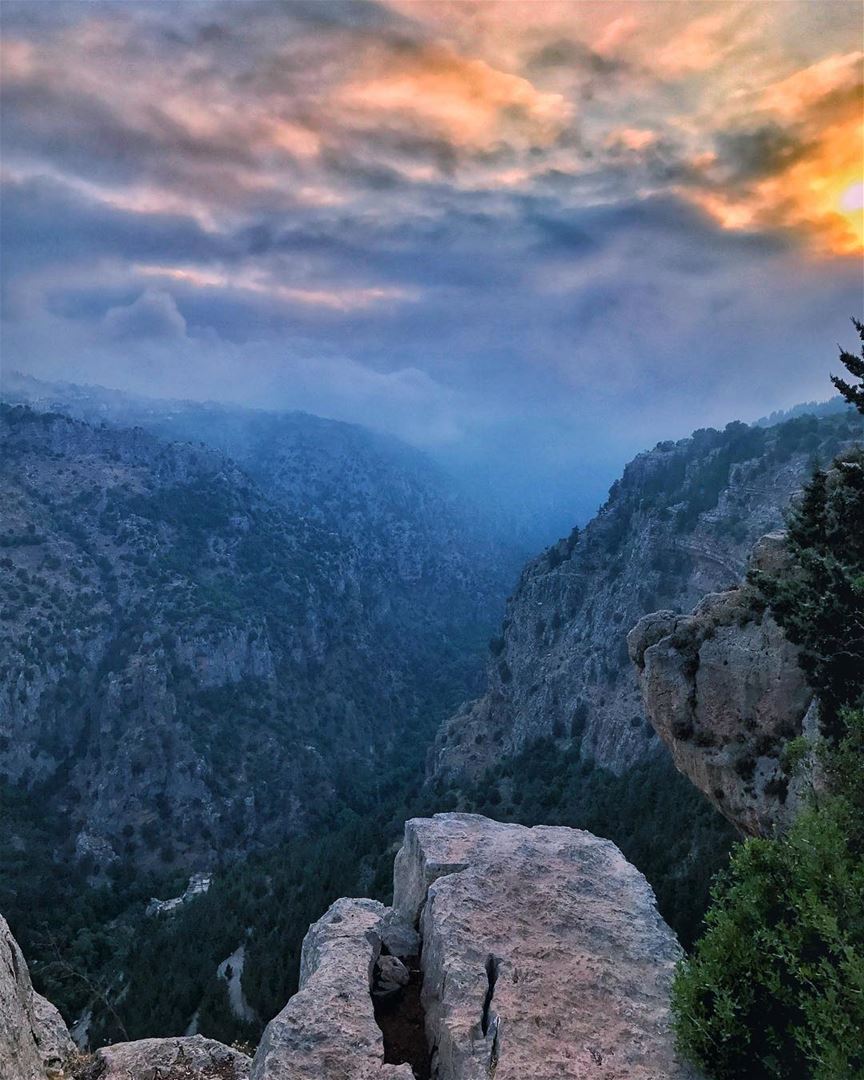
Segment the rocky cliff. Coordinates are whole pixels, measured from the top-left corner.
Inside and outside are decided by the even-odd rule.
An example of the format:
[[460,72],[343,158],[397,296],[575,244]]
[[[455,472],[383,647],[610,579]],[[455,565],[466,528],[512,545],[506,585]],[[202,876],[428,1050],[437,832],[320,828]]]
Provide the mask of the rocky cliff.
[[61,416],[2,406],[0,494],[4,510],[0,542],[0,780],[30,791],[64,823],[77,852],[102,871],[120,857],[156,865],[207,863],[212,851],[238,849],[313,823],[338,801],[340,783],[355,785],[392,749],[434,722],[436,708],[464,686],[471,664],[471,628],[494,607],[494,574],[474,550],[450,542],[446,555],[433,555],[412,508],[423,492],[379,511],[375,528],[407,539],[398,577],[438,594],[438,615],[424,608],[411,626],[405,598],[422,592],[392,588],[385,565],[394,553],[380,551],[375,560],[359,560],[357,536],[332,528],[332,516],[299,511],[288,497],[277,499],[224,454],[199,446],[166,442],[139,429],[99,428]]
[[300,990],[268,1026],[253,1059],[202,1037],[144,1040],[107,1047],[64,1071],[60,1068],[69,1037],[56,1015],[49,1035],[37,1022],[25,964],[7,933],[5,949],[15,960],[0,967],[0,1063],[2,1080],[46,1080],[48,1055],[59,1076],[98,1080],[149,1080],[156,1075],[179,1080],[424,1080],[567,1080],[590,1076],[603,1080],[686,1080],[694,1075],[673,1052],[668,998],[673,969],[682,952],[672,932],[658,916],[650,886],[611,843],[579,830],[501,824],[473,814],[441,814],[406,822],[404,843],[395,862],[393,908],[366,899],[340,899],[309,929],[302,948]]
[[0,1080],[44,1080],[54,1074],[59,1074],[63,1064],[75,1048],[58,1011],[44,998],[34,991],[26,962],[4,919],[0,915]]
[[[740,830],[749,835],[768,835],[789,825],[813,779],[810,770],[793,771],[786,750],[789,742],[800,735],[817,736],[817,704],[798,662],[798,649],[787,640],[756,588],[746,582],[728,591],[708,594],[686,617],[664,610],[644,617],[628,635],[629,651],[638,671],[647,713],[660,738],[668,746],[678,769]],[[781,572],[786,559],[783,533],[765,535],[755,547],[750,564],[753,571]]]
[[576,530],[527,566],[509,603],[500,635],[491,641],[486,695],[467,703],[443,726],[428,760],[431,776],[446,779],[476,775],[542,737],[580,744],[583,756],[619,774],[657,751],[661,745],[646,717],[637,680],[628,658],[626,634],[642,615],[662,607],[675,612],[690,610],[703,595],[733,586],[744,574],[748,554],[756,538],[782,525],[784,509],[812,471],[814,458],[826,461],[862,432],[862,420],[852,412],[820,418],[804,416],[765,429],[732,423],[722,432],[707,429],[677,443],[663,443],[633,460],[612,489],[608,502],[581,534]]
[[[693,1074],[675,1058],[669,1026],[668,991],[680,947],[657,913],[650,887],[612,844],[578,830],[500,824],[472,814],[441,814],[407,822],[404,843],[395,861],[393,910],[365,901],[339,901],[306,935],[301,991],[268,1027],[252,1068],[253,1080],[293,1077],[326,1080],[413,1076],[434,1077],[438,1080],[564,1080],[591,1075],[608,1080],[682,1079]],[[399,1013],[411,999],[410,982],[392,1004],[371,1005],[395,956],[410,966],[419,947],[421,1026],[406,1053]]]

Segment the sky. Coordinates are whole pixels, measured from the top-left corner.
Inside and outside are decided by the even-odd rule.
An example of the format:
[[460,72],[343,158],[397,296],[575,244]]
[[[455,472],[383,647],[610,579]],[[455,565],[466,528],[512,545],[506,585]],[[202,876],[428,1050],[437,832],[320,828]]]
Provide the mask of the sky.
[[592,500],[634,452],[659,440],[829,396],[828,373],[862,306],[862,7],[856,2],[622,2],[378,0],[76,3],[4,0],[2,11],[2,361],[5,369],[152,394],[306,410],[392,432],[517,499]]

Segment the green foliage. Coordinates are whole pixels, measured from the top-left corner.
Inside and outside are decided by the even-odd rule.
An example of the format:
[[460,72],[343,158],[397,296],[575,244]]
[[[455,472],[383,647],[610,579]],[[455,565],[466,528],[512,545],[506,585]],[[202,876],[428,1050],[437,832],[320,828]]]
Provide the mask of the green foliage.
[[858,704],[864,687],[864,483],[864,451],[857,449],[836,460],[829,472],[817,470],[806,489],[800,504],[790,512],[788,526],[788,548],[791,566],[776,574],[754,574],[754,578],[788,637],[802,647],[801,663],[820,699],[823,724],[828,734],[836,734],[840,710],[845,706]]
[[[631,534],[634,515],[653,509],[670,518],[676,531],[685,534],[693,530],[706,512],[715,508],[737,469],[755,478],[770,465],[778,465],[804,452],[821,461],[830,460],[849,439],[861,438],[862,422],[854,413],[845,410],[835,415],[800,415],[774,425],[762,427],[733,422],[722,431],[710,428],[696,430],[688,441],[659,443],[656,449],[663,452],[652,459],[650,472],[629,465],[622,478],[613,484],[604,512],[597,521],[606,553],[616,553]],[[736,517],[734,507],[728,504],[722,517],[714,526],[740,543],[748,538],[745,522]]]
[[864,738],[864,713],[843,713],[845,734],[838,748],[827,750],[832,789],[798,816],[786,838],[750,840],[739,846],[714,891],[705,934],[692,957],[682,963],[675,982],[673,1001],[680,1047],[685,1054],[719,1080],[745,1077],[770,1080],[845,1080],[864,1076],[864,790],[860,778]]
[[0,781],[0,867],[0,908],[30,963],[33,980],[69,1020],[79,1016],[97,990],[107,989],[106,973],[113,971],[114,962],[134,945],[134,925],[123,917],[130,909],[143,910],[148,898],[164,889],[163,895],[174,895],[183,877],[159,879],[146,873],[127,874],[121,866],[114,866],[98,886],[87,881],[94,868],[92,860],[74,860],[63,846],[67,822],[46,812],[47,799],[40,789],[27,794]]
[[[113,1015],[96,1003],[92,1035],[95,1045],[111,1040],[183,1033],[196,1010],[201,1032],[224,1041],[257,1039],[265,1022],[282,1008],[296,988],[301,944],[306,929],[340,895],[363,895],[390,902],[393,859],[406,818],[454,809],[466,809],[525,824],[567,824],[610,837],[649,878],[666,919],[688,943],[699,930],[712,875],[725,861],[732,830],[663,757],[617,777],[582,760],[577,747],[542,741],[494,769],[465,791],[422,786],[423,736],[403,744],[373,780],[354,771],[340,784],[338,806],[315,832],[217,867],[210,890],[168,917],[146,918],[143,913],[148,897],[178,895],[186,885],[182,873],[145,880],[119,870],[98,889],[88,884],[85,867],[52,866],[50,851],[57,840],[46,821],[38,825],[20,795],[11,839],[0,851],[15,871],[16,889],[0,890],[0,903],[31,961],[37,987],[58,1003],[68,1020],[76,1018],[91,998],[87,984],[123,992]],[[260,1021],[246,1025],[232,1016],[216,967],[242,943],[247,946],[242,989]],[[25,861],[38,852],[33,878]],[[26,844],[27,855],[14,853]]]
[[[864,451],[857,449],[836,460],[829,472],[817,470],[789,519],[788,540],[789,566],[778,572],[753,575],[788,637],[802,647],[801,662],[819,696],[824,739],[817,748],[826,785],[798,815],[786,836],[748,840],[734,851],[729,870],[716,885],[704,935],[678,972],[672,997],[680,1049],[717,1080],[747,1077],[756,1080],[847,1080],[864,1077],[864,784],[860,775],[864,758],[864,532]],[[784,752],[784,766],[792,772],[811,750],[797,739]]]
[[859,357],[841,348],[840,359],[852,377],[858,380],[858,385],[851,384],[842,378],[832,375],[831,380],[845,400],[856,407],[864,415],[864,324],[853,317],[853,323],[862,342],[861,356]]

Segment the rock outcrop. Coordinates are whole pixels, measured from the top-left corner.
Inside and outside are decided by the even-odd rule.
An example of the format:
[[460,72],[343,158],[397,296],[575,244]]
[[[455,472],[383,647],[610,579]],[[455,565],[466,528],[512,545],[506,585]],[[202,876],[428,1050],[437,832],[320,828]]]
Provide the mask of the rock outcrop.
[[[662,611],[643,617],[628,635],[629,653],[638,670],[647,713],[657,733],[670,750],[676,766],[743,834],[768,835],[789,824],[811,779],[807,769],[790,776],[784,753],[785,744],[800,734],[816,734],[817,722],[814,696],[799,665],[797,648],[789,642],[752,585],[745,583],[735,588],[706,596],[688,616]],[[782,533],[765,535],[754,549],[750,566],[757,571],[775,571],[783,565],[785,551]]]
[[412,1069],[394,1060],[377,1027],[370,994],[376,960],[399,949],[418,949],[409,925],[417,924],[422,940],[422,1000],[430,1062],[421,1074],[441,1080],[563,1080],[588,1077],[606,1080],[683,1080],[694,1075],[675,1055],[670,1027],[668,996],[674,965],[682,953],[675,937],[657,913],[651,888],[614,845],[577,829],[505,825],[471,814],[444,814],[406,822],[404,844],[395,861],[393,911],[369,900],[340,900],[311,928],[304,942],[300,991],[268,1028],[254,1062],[250,1080],[370,1080],[381,1077],[411,1080]]
[[214,1040],[195,1035],[186,1037],[137,1040],[102,1048],[94,1056],[94,1061],[84,1073],[86,1080],[163,1080],[229,1080],[248,1080],[251,1063],[250,1057]]
[[[681,948],[657,912],[651,887],[613,844],[581,830],[501,824],[476,815],[452,813],[406,822],[404,843],[395,862],[393,908],[368,899],[339,899],[309,930],[303,942],[299,991],[267,1027],[254,1059],[203,1036],[139,1040],[103,1048],[75,1076],[92,1080],[365,1080],[582,1080],[688,1080],[696,1075],[676,1058],[670,1026],[669,989]],[[3,965],[0,976],[0,1080],[49,1080],[48,1064],[59,1064],[72,1045],[57,1012],[34,995],[20,951],[3,923]]]
[[181,895],[167,900],[161,900],[157,898],[151,898],[146,908],[146,916],[151,917],[169,915],[176,912],[185,904],[208,891],[212,882],[212,874],[198,873],[190,876],[186,889]]
[[0,1080],[44,1080],[48,1077],[61,1075],[62,1064],[75,1049],[66,1027],[55,1007],[34,991],[26,962],[4,919],[0,915]]
[[364,899],[340,899],[310,928],[303,942],[299,991],[266,1028],[252,1067],[252,1080],[414,1080],[410,1066],[385,1064],[383,1034],[376,1022],[371,991],[375,964],[387,942],[395,950],[419,951],[419,939],[408,924],[400,924],[390,909],[375,901]]
[[658,915],[650,886],[613,844],[577,829],[502,824],[471,814],[443,814],[407,822],[394,880],[394,907],[408,918],[418,912],[423,945],[423,999],[434,1074],[442,1080],[524,1080],[554,1080],[590,1076],[612,1080],[686,1077],[693,1074],[676,1059],[669,1024],[668,996],[674,965],[682,953],[673,934]]

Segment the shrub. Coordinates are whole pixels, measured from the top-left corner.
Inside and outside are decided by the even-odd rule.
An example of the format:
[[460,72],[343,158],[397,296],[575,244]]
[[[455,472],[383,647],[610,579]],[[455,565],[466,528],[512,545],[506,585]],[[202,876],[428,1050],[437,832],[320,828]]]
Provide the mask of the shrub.
[[860,781],[860,764],[864,746],[864,714],[845,713],[846,737],[828,756],[834,789],[800,814],[784,839],[751,839],[736,848],[728,870],[713,889],[706,930],[693,955],[680,966],[672,993],[680,1050],[718,1080],[749,1078],[836,1080],[864,1076],[864,795]]

